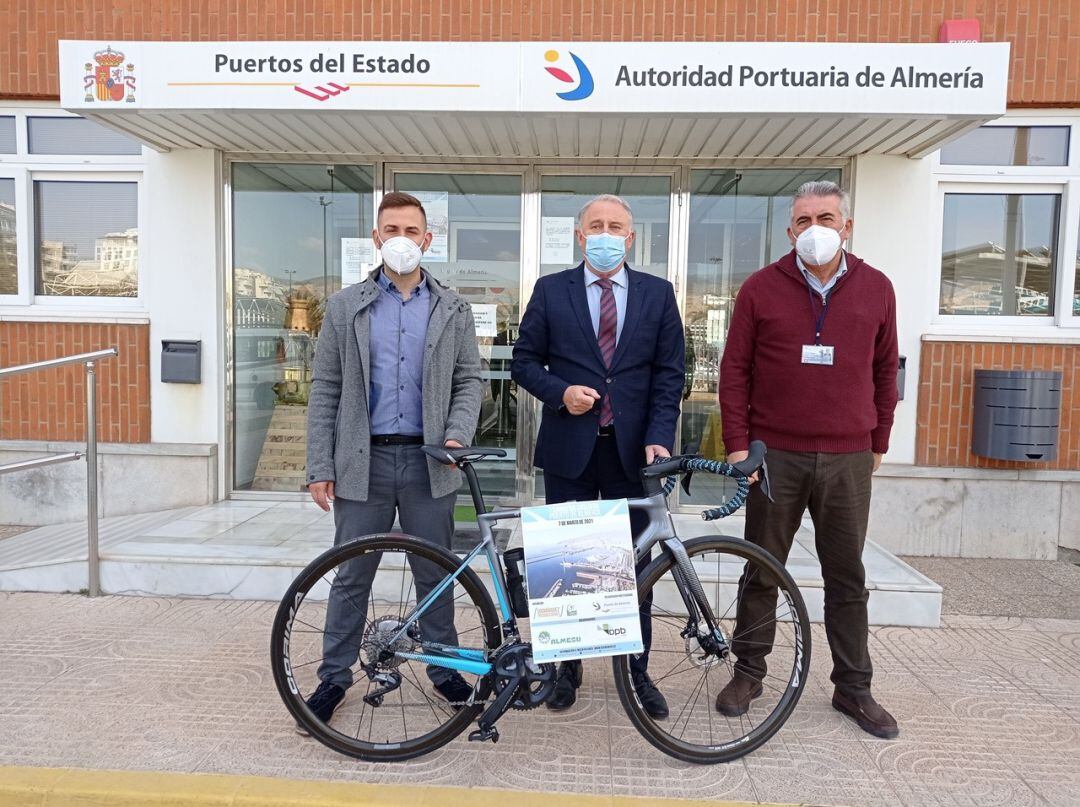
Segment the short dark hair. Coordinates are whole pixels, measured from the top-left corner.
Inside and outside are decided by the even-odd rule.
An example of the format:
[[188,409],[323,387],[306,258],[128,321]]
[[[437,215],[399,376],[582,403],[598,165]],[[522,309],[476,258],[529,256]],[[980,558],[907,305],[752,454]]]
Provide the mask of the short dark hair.
[[410,194],[402,192],[395,191],[386,194],[382,199],[378,208],[377,222],[384,210],[407,207],[415,207],[420,211],[424,219],[425,227],[427,222],[426,213],[420,200]]

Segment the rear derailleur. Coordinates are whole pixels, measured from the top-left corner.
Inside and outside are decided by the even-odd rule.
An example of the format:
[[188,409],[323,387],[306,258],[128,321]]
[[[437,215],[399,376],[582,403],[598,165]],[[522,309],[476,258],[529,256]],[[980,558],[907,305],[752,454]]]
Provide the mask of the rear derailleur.
[[493,667],[492,671],[494,698],[478,720],[478,728],[469,734],[469,741],[498,741],[499,734],[494,724],[508,709],[529,710],[541,705],[549,696],[554,688],[556,677],[555,664],[539,664],[533,660],[531,643],[513,642],[497,650],[492,661]]

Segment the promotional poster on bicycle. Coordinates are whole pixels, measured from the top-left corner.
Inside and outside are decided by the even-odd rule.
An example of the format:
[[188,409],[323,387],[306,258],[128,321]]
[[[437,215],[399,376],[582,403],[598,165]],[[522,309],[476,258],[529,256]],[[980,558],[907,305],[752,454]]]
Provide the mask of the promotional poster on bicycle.
[[521,514],[532,642],[535,661],[544,662],[643,652],[633,549],[627,500],[567,502],[568,503],[522,508]]

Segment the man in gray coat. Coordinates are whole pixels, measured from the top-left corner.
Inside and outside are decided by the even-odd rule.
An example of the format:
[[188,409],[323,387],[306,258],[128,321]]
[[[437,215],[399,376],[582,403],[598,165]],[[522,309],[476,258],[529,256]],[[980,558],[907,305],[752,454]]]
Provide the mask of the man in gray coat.
[[[432,238],[421,202],[409,194],[388,193],[380,203],[374,239],[384,261],[365,281],[330,296],[317,344],[308,410],[307,484],[313,500],[325,511],[334,503],[335,545],[369,534],[391,531],[396,514],[404,531],[450,549],[454,528],[453,510],[461,472],[427,458],[420,445],[466,446],[472,441],[482,402],[481,364],[470,305],[419,267]],[[356,663],[366,617],[365,608],[378,561],[378,555],[352,562],[340,570],[330,590],[318,687],[306,703],[326,723],[353,683],[352,666]],[[426,641],[456,645],[451,587],[419,623]],[[427,671],[436,691],[453,705],[467,701],[472,689],[458,673],[433,665]],[[418,601],[442,579],[441,571],[416,563],[413,568]]]

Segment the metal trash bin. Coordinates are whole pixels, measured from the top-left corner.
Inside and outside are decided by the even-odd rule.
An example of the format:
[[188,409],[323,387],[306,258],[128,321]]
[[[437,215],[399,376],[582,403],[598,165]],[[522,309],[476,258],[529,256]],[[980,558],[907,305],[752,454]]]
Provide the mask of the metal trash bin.
[[1025,371],[975,370],[974,409],[972,439],[973,454],[989,458],[1016,461],[1052,461],[1056,459],[1060,416],[1062,375],[1059,371]]

